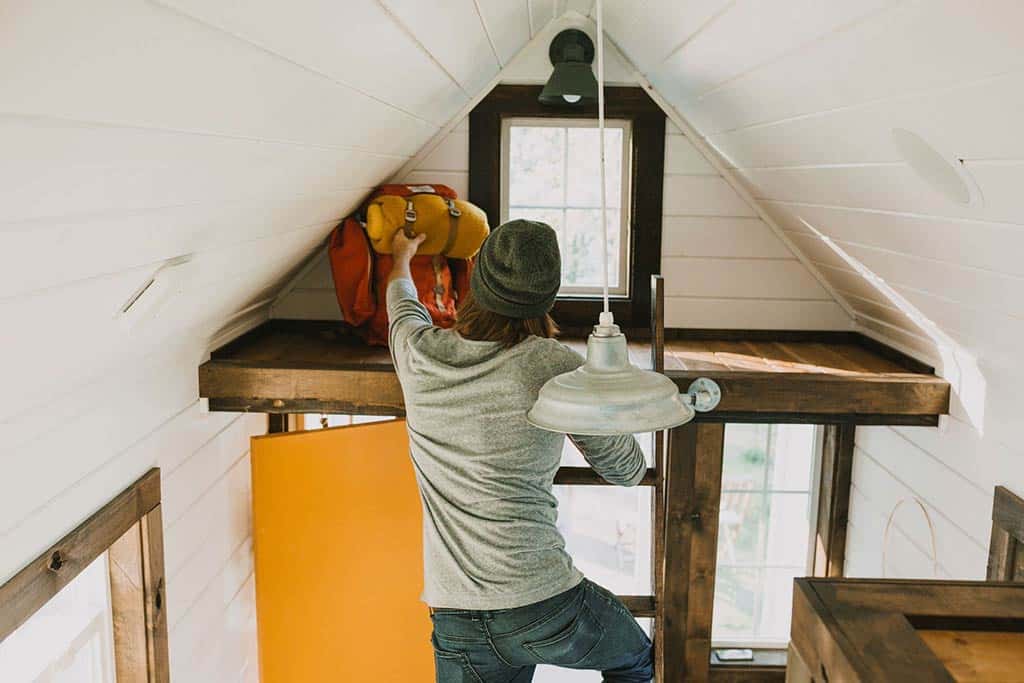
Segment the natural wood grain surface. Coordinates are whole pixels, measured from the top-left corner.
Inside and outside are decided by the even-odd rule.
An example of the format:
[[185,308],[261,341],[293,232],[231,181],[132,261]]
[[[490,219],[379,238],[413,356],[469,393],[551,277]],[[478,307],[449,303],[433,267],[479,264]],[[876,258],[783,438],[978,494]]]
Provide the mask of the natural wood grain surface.
[[[849,579],[796,579],[791,644],[814,679],[879,683],[912,681],[951,683],[956,680],[1022,680],[1006,677],[1005,671],[1024,672],[1024,648],[1020,648],[1024,619],[1024,585],[970,581]],[[1016,662],[1008,669],[983,670],[984,666],[997,666],[996,659],[1014,658]],[[990,635],[974,636],[967,632],[984,632]],[[993,647],[998,640],[1006,647]]]
[[[745,341],[742,332],[714,333],[726,339],[705,338],[710,332],[667,330],[664,345],[664,371],[685,391],[694,378],[705,375],[720,383],[723,400],[715,412],[700,416],[702,420],[733,419],[756,420],[758,415],[770,415],[773,421],[828,422],[828,416],[841,416],[846,421],[867,424],[905,423],[909,420],[930,424],[949,409],[949,384],[892,351],[845,333],[779,334],[777,342],[764,333],[751,332]],[[337,323],[309,321],[271,321],[215,352],[199,369],[200,394],[210,399],[211,409],[281,413],[314,412],[401,415],[404,410],[401,390],[387,349],[367,346]],[[630,336],[629,352],[632,363],[645,369],[653,366],[649,331]],[[563,337],[563,342],[585,354],[585,339]]]
[[101,554],[117,541],[137,522],[158,504],[160,499],[160,471],[154,468],[96,513],[21,570],[0,587],[0,642],[7,637]]
[[667,479],[665,556],[663,566],[664,656],[664,681],[708,681],[709,674],[711,637],[723,444],[725,427],[720,424],[690,424],[670,430],[665,471]]
[[992,581],[1015,581],[1024,582],[1024,499],[1002,486],[996,486],[992,516],[993,522],[989,556],[987,578]]
[[854,425],[825,425],[822,446],[821,474],[819,487],[818,508],[813,575],[824,577],[843,577],[854,451],[855,429]]
[[987,683],[997,681],[1001,683],[1024,683],[1024,633],[959,630],[919,630],[918,635],[935,654],[958,683]]

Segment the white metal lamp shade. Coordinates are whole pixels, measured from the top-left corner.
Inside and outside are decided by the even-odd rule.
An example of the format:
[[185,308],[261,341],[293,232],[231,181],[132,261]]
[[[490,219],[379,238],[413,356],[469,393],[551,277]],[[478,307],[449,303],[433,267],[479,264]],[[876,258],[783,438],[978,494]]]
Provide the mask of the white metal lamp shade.
[[663,374],[639,369],[629,362],[626,339],[615,327],[615,333],[609,336],[589,335],[586,362],[578,369],[557,376],[546,382],[539,393],[538,399],[527,415],[528,422],[538,428],[562,433],[586,435],[607,435],[652,432],[681,425],[693,419],[695,412],[679,392],[675,383]]

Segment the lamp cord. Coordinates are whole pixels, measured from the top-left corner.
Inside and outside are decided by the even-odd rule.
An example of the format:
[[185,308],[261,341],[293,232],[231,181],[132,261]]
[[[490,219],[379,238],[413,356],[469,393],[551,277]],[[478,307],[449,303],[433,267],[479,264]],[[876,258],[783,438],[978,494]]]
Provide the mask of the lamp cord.
[[596,0],[597,24],[598,102],[598,108],[600,163],[600,204],[601,208],[600,219],[604,239],[602,246],[603,282],[603,297],[604,313],[610,313],[609,298],[609,278],[608,247],[610,242],[607,223],[606,208],[605,129],[604,55],[603,6],[602,0]]

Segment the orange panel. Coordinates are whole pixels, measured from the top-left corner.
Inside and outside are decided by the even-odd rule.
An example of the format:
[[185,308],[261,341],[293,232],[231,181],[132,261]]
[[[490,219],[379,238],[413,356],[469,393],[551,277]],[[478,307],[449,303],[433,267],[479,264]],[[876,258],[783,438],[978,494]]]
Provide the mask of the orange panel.
[[256,587],[261,683],[310,683],[346,681],[404,682],[434,680],[428,610],[418,599],[422,588],[421,506],[409,455],[405,422],[395,421],[253,438],[251,451],[253,491]]

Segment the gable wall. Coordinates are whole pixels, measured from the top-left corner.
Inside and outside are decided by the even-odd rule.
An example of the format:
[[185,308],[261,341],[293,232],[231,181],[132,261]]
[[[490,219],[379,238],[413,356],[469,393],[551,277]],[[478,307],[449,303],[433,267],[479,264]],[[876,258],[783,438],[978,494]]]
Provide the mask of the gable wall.
[[[663,220],[662,272],[666,280],[666,324],[675,327],[797,329],[845,329],[850,319],[756,213],[701,155],[671,121],[666,128],[666,157]],[[463,198],[468,195],[469,120],[463,120],[415,169],[401,178],[401,182],[440,182],[453,186]],[[274,304],[272,317],[289,318],[340,319],[327,260],[321,258],[287,295]],[[547,27],[533,46],[516,57],[503,74],[503,83],[542,84],[551,73],[546,50],[551,38],[566,27],[579,27],[593,34],[593,25],[582,17],[569,15]],[[609,44],[606,56],[607,81],[614,85],[636,85],[633,68],[617,57],[615,47]]]

